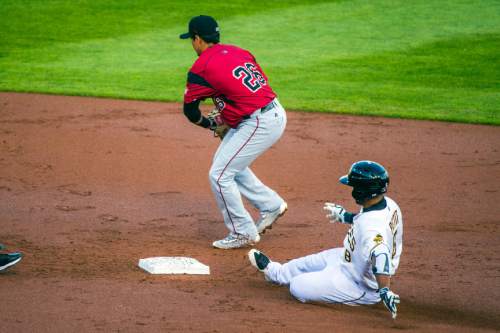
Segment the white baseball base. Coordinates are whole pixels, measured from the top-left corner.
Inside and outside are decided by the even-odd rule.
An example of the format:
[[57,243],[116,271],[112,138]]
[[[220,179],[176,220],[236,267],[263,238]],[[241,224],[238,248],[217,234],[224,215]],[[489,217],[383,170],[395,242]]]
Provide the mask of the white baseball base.
[[187,257],[152,257],[150,258],[145,258],[139,260],[138,266],[151,274],[186,274],[209,275],[210,273],[210,267],[201,263],[197,260],[193,258]]

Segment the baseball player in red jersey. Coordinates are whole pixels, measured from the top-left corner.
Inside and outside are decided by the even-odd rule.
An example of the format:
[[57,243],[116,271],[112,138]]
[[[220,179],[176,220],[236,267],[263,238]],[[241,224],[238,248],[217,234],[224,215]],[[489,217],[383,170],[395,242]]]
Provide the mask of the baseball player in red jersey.
[[[222,249],[238,248],[257,243],[260,239],[259,234],[271,227],[278,217],[283,215],[287,209],[287,204],[277,193],[262,183],[249,168],[252,162],[279,140],[286,126],[286,113],[269,85],[267,77],[251,53],[238,47],[219,43],[220,34],[218,24],[212,17],[201,15],[192,18],[189,23],[189,32],[180,35],[181,40],[191,38],[193,48],[198,56],[188,73],[186,90],[184,96],[184,113],[191,122],[202,127],[215,130],[221,121],[227,124],[230,128],[215,153],[209,175],[211,187],[229,233],[225,238],[213,242],[214,247]],[[203,116],[199,109],[199,102],[211,97],[220,115],[217,119]],[[242,195],[261,212],[259,220],[255,223],[243,204]]]

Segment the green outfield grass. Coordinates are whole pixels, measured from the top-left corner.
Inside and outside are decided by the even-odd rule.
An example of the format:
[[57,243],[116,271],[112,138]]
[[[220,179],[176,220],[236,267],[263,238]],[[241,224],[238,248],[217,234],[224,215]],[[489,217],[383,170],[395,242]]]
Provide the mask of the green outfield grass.
[[274,89],[287,109],[493,124],[500,125],[500,2],[496,0],[466,1],[429,0],[277,1],[230,1],[228,5],[218,1],[154,1],[122,0],[40,1],[0,0],[0,91],[39,92],[152,100],[181,101],[187,72],[195,57],[189,41],[178,40],[178,34],[186,31],[189,18],[202,13],[212,15],[220,21],[223,43],[235,44],[251,50],[264,68]]

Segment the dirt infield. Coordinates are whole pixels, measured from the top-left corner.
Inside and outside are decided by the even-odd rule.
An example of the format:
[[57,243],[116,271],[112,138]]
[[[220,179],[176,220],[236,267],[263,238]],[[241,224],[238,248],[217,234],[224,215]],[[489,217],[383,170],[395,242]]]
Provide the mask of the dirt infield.
[[[402,297],[398,319],[393,322],[382,304],[369,307],[301,304],[293,299],[286,288],[270,285],[247,262],[245,249],[226,251],[212,249],[211,242],[227,234],[208,185],[208,169],[219,140],[185,120],[179,106],[174,104],[23,94],[0,93],[0,242],[26,254],[19,265],[0,273],[0,332],[188,332],[379,332],[396,331],[483,332],[500,330],[500,127],[290,112],[288,126],[281,141],[253,164],[256,173],[287,200],[290,210],[257,246],[279,261],[339,246],[346,232],[345,226],[328,224],[321,207],[325,201],[336,201],[354,210],[349,190],[336,181],[355,160],[371,159],[385,164],[391,176],[390,196],[397,200],[402,208],[405,225],[405,243],[400,267],[392,288]],[[211,276],[150,276],[136,267],[139,257],[189,255],[211,266]]]

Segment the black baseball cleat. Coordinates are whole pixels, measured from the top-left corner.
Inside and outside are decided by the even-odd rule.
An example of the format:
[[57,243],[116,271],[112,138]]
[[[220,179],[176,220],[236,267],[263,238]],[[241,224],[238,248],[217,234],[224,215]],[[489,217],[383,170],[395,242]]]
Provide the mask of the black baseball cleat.
[[270,262],[270,259],[264,254],[258,250],[254,249],[251,249],[248,253],[248,257],[250,261],[251,264],[260,271],[263,272],[267,267]]
[[0,271],[5,269],[16,264],[17,263],[22,259],[22,254],[20,253],[11,253],[9,254],[0,254]]

